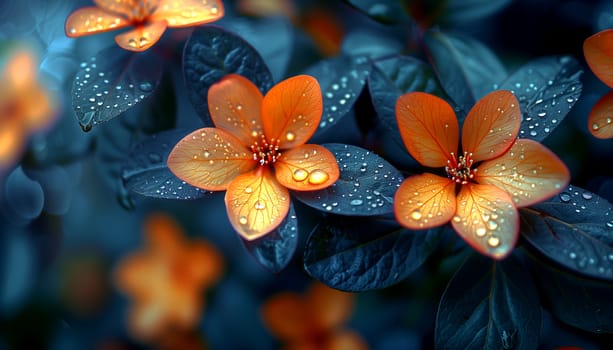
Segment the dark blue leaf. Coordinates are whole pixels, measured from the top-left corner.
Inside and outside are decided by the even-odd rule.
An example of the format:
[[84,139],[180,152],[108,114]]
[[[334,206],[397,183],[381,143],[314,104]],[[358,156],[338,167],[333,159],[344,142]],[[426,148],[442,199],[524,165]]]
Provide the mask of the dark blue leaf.
[[298,227],[297,218],[292,204],[290,209],[286,217],[279,227],[262,238],[252,241],[243,240],[245,247],[262,266],[273,273],[280,273],[290,262],[295,253],[298,242]]
[[500,10],[511,2],[510,0],[450,0],[445,2],[445,14],[442,21],[451,23],[475,21],[479,19],[492,14]]
[[571,274],[541,262],[535,262],[534,266],[538,277],[536,281],[542,294],[543,304],[550,312],[562,322],[587,331],[597,333],[613,333],[613,303],[611,283],[582,277],[575,274]]
[[0,253],[2,257],[2,266],[3,272],[0,276],[0,311],[4,315],[11,315],[13,312],[18,311],[23,304],[30,297],[37,280],[36,261],[36,256],[30,240],[21,232],[7,232],[2,233],[2,245],[0,248]]
[[205,26],[195,29],[185,47],[183,58],[183,68],[189,99],[206,126],[212,126],[212,121],[209,113],[207,99],[209,87],[227,74],[234,73],[239,74],[252,81],[264,93],[271,88],[274,82],[270,71],[261,56],[252,46],[239,36],[220,28],[212,26]]
[[73,84],[72,93],[73,97],[72,104],[78,120],[83,130],[88,132],[95,124],[108,121],[134,106],[150,95],[157,87],[162,75],[162,61],[150,51],[139,53],[129,52],[114,45],[102,51],[88,61],[81,63]]
[[159,198],[174,199],[183,199],[187,200],[200,198],[207,194],[207,191],[191,186],[178,178],[167,168],[167,158],[172,149],[177,142],[190,132],[183,130],[171,130],[152,135],[143,142],[137,145],[130,153],[126,161],[123,165],[122,178],[126,188],[141,195]]
[[406,38],[400,38],[396,35],[393,35],[398,32],[395,29],[388,32],[381,32],[370,29],[358,29],[347,33],[341,45],[341,51],[343,55],[355,57],[368,57],[371,59],[375,59],[392,55],[397,54],[403,49]]
[[522,221],[521,232],[529,244],[549,258],[565,267],[585,276],[594,277],[613,281],[613,208],[610,203],[594,194],[575,186],[571,185],[558,195],[545,202],[520,210]]
[[7,176],[3,191],[1,200],[2,206],[0,207],[9,220],[33,220],[41,214],[44,204],[45,199],[43,189],[39,183],[29,178],[24,172],[20,165]]
[[323,102],[323,112],[320,124],[318,129],[316,135],[323,133],[336,123],[349,112],[360,94],[364,86],[371,68],[369,60],[364,57],[352,57],[340,56],[326,60],[323,60],[308,68],[304,73],[315,77],[318,81],[322,90]]
[[409,18],[400,1],[394,0],[345,0],[351,5],[364,13],[370,17],[382,23],[390,24],[408,22]]
[[436,349],[536,349],[541,326],[541,311],[537,292],[532,279],[520,261],[512,255],[499,263],[478,255],[473,255],[460,268],[452,278],[443,295],[438,309],[435,333]]
[[324,211],[344,215],[360,216],[381,215],[393,212],[393,197],[404,178],[401,173],[384,159],[369,151],[356,146],[341,144],[324,144],[323,146],[330,150],[336,157],[340,170],[340,177],[333,185],[325,189],[317,191],[293,191],[295,198],[312,207]]
[[330,287],[341,290],[358,292],[384,288],[400,282],[419,267],[438,245],[439,229],[424,231],[410,231],[399,226],[393,221],[376,220],[371,218],[354,218],[350,219],[334,216],[326,219],[318,225],[307,240],[304,255],[304,267],[309,274]]
[[512,74],[500,85],[500,89],[511,90],[519,100],[523,117],[519,137],[540,141],[547,137],[553,130],[566,116],[581,94],[582,86],[580,79],[583,71],[577,60],[569,56],[551,56],[536,59],[525,64]]
[[461,120],[477,101],[493,89],[495,84],[499,83],[507,77],[506,70],[495,54],[484,45],[478,41],[469,37],[455,34],[449,34],[436,31],[428,31],[424,36],[424,41],[428,57],[441,84],[448,96],[455,102]]
[[62,215],[66,214],[69,208],[71,197],[76,187],[72,186],[73,182],[68,172],[61,166],[54,165],[41,169],[24,169],[28,176],[40,184],[44,194],[44,211],[49,214],[56,215]]

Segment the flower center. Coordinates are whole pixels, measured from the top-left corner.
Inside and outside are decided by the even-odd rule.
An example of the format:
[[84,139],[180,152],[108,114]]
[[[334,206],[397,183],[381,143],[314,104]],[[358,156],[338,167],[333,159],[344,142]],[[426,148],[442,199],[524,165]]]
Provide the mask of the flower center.
[[464,152],[463,156],[456,157],[455,153],[451,151],[451,158],[447,160],[447,165],[445,168],[448,177],[457,183],[462,184],[466,184],[469,180],[474,178],[477,171],[477,169],[470,169],[473,164],[472,153]]
[[279,150],[279,144],[280,140],[276,139],[271,139],[269,143],[263,134],[260,141],[255,141],[250,147],[253,153],[253,159],[259,163],[259,165],[263,166],[267,164],[273,164],[281,156],[281,152]]

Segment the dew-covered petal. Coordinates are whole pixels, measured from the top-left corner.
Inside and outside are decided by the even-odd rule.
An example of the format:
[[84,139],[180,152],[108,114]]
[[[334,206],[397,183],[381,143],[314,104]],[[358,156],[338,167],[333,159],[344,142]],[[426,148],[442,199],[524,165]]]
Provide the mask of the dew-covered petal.
[[[131,18],[135,12],[136,6],[133,0],[93,0],[96,5],[100,8],[106,11],[124,15],[127,18]],[[146,10],[159,1],[145,1]]]
[[218,82],[212,85],[208,92],[208,105],[211,117],[216,127],[223,129],[234,135],[242,141],[244,145],[249,146],[255,141],[259,141],[262,130],[261,112],[263,96],[257,86],[247,79],[237,74],[230,74],[225,76]]
[[459,128],[455,113],[447,102],[436,96],[421,92],[411,92],[403,95],[397,100],[395,109],[398,126],[402,139],[408,151],[420,164],[430,167],[442,167],[446,165],[451,153],[458,150]]
[[169,155],[167,164],[169,168],[177,177],[193,186],[212,191],[224,190],[235,176],[253,169],[256,165],[252,153],[242,143],[239,139],[220,129],[212,128],[204,128],[195,131],[183,138],[174,148]]
[[116,43],[121,47],[126,50],[138,52],[145,51],[157,42],[161,38],[167,27],[167,23],[163,21],[148,22],[147,24],[138,26],[134,29],[125,33],[116,36],[115,39]]
[[610,91],[595,104],[590,113],[588,119],[588,129],[592,135],[598,138],[603,139],[613,138],[613,91]]
[[404,180],[397,191],[394,198],[394,210],[396,218],[400,224],[410,229],[418,230],[430,228],[442,225],[446,223],[451,219],[455,212],[456,207],[455,194],[455,182],[447,178],[427,173],[411,176]]
[[508,255],[515,246],[519,233],[519,218],[517,210],[509,194],[493,185],[483,185],[470,183],[463,185],[457,197],[457,210],[451,221],[453,228],[467,243],[480,253],[496,259],[502,259]]
[[230,222],[236,231],[244,238],[248,240],[254,240],[267,234],[279,226],[286,216],[289,210],[290,204],[289,192],[286,188],[279,184],[274,175],[268,167],[258,167],[257,169],[238,176],[229,184],[225,197],[225,203]]
[[209,0],[205,1],[199,0],[161,0],[155,11],[151,16],[151,20],[165,20],[169,27],[175,27],[194,26],[215,21],[223,17],[224,13],[224,8],[221,0]]
[[103,10],[97,7],[85,7],[76,10],[68,17],[65,23],[65,32],[68,37],[77,37],[114,30],[128,26],[130,23],[127,19],[117,14]]
[[266,95],[263,100],[262,115],[264,132],[268,140],[278,139],[280,148],[287,149],[304,144],[313,135],[319,124],[323,109],[323,104],[320,86],[316,79],[307,75],[299,75],[287,79],[274,86]]
[[274,165],[275,171],[275,175],[280,184],[292,190],[305,191],[319,190],[327,187],[336,182],[340,174],[338,163],[334,155],[328,150],[321,145],[307,144],[283,152],[280,158]]
[[499,156],[503,153],[512,145],[516,138],[520,128],[521,120],[521,114],[519,103],[514,95],[509,90],[499,90],[490,93],[477,102],[469,112],[464,122],[462,132],[462,145],[463,151],[471,153],[473,161],[479,161],[493,158]]
[[295,293],[287,292],[282,292],[265,301],[261,309],[261,315],[265,324],[270,331],[280,339],[285,340],[290,340],[303,339],[307,334],[309,321],[309,313],[301,296]]
[[610,87],[613,88],[613,29],[607,29],[591,36],[584,41],[583,49],[586,60],[593,73],[603,82]]
[[510,194],[516,206],[521,207],[528,206],[542,201],[560,192],[568,183],[570,179],[569,171],[563,162],[552,152],[546,147],[535,141],[527,139],[519,139],[514,144],[505,154],[498,158],[483,162],[478,168],[475,179],[478,183],[495,185]]

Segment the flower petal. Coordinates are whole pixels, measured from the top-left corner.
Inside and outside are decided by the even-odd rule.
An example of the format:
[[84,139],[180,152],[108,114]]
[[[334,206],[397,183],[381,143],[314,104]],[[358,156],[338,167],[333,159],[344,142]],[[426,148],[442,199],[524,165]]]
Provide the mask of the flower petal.
[[317,128],[321,119],[323,108],[321,89],[316,79],[307,75],[299,75],[285,80],[274,86],[266,95],[263,100],[262,115],[264,133],[269,141],[276,139],[280,140],[279,148],[284,149],[292,148],[304,144],[313,134]]
[[336,329],[340,327],[349,320],[353,311],[355,300],[355,294],[344,292],[330,288],[321,283],[315,283],[310,287],[306,297],[306,302],[316,324],[319,329],[323,333]]
[[168,157],[168,167],[177,177],[193,186],[212,191],[224,190],[235,177],[252,169],[256,166],[252,153],[243,145],[241,141],[223,130],[214,128],[203,128],[193,132],[178,142]]
[[262,133],[262,127],[261,112],[263,96],[258,88],[249,80],[237,74],[230,74],[225,76],[219,81],[211,86],[208,92],[208,105],[212,119],[216,127],[227,131],[241,140],[244,145],[248,146],[259,140]]
[[455,212],[456,201],[455,200],[455,182],[447,178],[427,173],[411,176],[404,180],[396,192],[394,199],[394,210],[397,221],[402,225],[410,229],[417,230],[430,228],[442,225],[446,223],[451,219]]
[[349,330],[341,330],[332,334],[326,345],[326,349],[331,350],[341,350],[345,349],[360,350],[366,350],[370,348],[363,338],[357,333],[353,331]]
[[403,141],[408,151],[420,164],[430,167],[442,167],[446,165],[451,153],[457,151],[459,136],[459,127],[455,113],[447,102],[436,96],[421,92],[411,92],[403,95],[397,100],[395,109],[399,130]]
[[255,170],[238,176],[228,186],[225,198],[225,202],[229,220],[236,231],[244,238],[248,240],[254,240],[267,234],[279,226],[286,216],[289,210],[290,202],[288,190],[279,184],[268,167],[260,167]]
[[480,253],[496,259],[502,259],[508,255],[515,246],[519,233],[519,219],[518,212],[509,194],[503,190],[491,185],[469,184],[463,185],[457,197],[457,212],[451,221],[454,229],[467,243]]
[[[0,125],[0,175],[2,175],[2,170],[3,170],[13,165],[21,154],[26,144],[26,133],[23,122],[17,118],[5,118]],[[7,117],[1,115],[0,117]]]
[[[2,88],[12,92],[13,90],[19,94],[26,93],[35,82],[37,69],[37,66],[35,62],[35,57],[29,52],[24,50],[16,53],[12,56],[3,68],[0,78],[3,84]],[[2,91],[3,95],[7,92]],[[5,98],[7,96],[1,96]]]
[[144,222],[143,227],[143,231],[145,232],[146,240],[149,249],[157,255],[172,256],[177,256],[181,251],[183,244],[183,230],[175,220],[166,214],[159,213],[155,213],[148,216]]
[[613,29],[607,29],[593,35],[586,39],[583,46],[584,54],[587,62],[593,73],[603,82],[610,87],[613,88]]
[[151,16],[151,20],[166,20],[169,27],[176,27],[193,26],[218,20],[224,16],[224,8],[221,0],[209,0],[205,1],[199,0],[162,0],[155,11]]
[[146,50],[156,43],[161,38],[167,27],[166,21],[153,21],[155,22],[150,22],[145,25],[138,26],[133,30],[127,32],[116,36],[115,40],[118,45],[124,49],[130,51],[141,52]]
[[292,190],[305,191],[319,190],[328,187],[338,180],[340,173],[338,164],[334,155],[323,146],[312,144],[306,144],[283,152],[280,158],[274,163],[275,175],[280,184]]
[[68,17],[65,23],[65,32],[68,37],[77,37],[114,30],[128,26],[131,23],[127,19],[117,14],[111,13],[97,7],[85,7],[76,10]]
[[275,335],[282,340],[296,340],[306,338],[308,331],[309,321],[308,312],[302,299],[298,294],[289,292],[284,292],[276,295],[267,300],[263,305],[261,309],[262,319],[269,330]]
[[504,90],[499,90],[490,93],[477,102],[469,112],[463,124],[462,137],[462,145],[463,151],[471,153],[474,161],[480,161],[497,157],[506,151],[512,145],[516,138],[520,128],[521,118],[521,114],[519,103],[514,95],[510,91]]
[[518,139],[505,155],[482,163],[478,168],[475,178],[478,183],[494,185],[510,194],[516,207],[523,207],[540,202],[556,194],[568,184],[570,177],[569,171],[563,162],[552,152],[546,147],[535,141],[527,139]]
[[[99,8],[108,12],[112,12],[118,14],[123,14],[127,18],[131,18],[134,12],[137,5],[135,5],[133,0],[93,0],[94,2]],[[154,4],[159,1],[148,1],[144,3],[149,9]]]
[[613,138],[613,90],[612,90],[600,99],[593,107],[588,118],[588,129],[592,135],[598,138],[603,139]]
[[185,261],[184,268],[190,278],[192,278],[196,284],[196,288],[205,287],[209,287],[219,280],[222,275],[224,267],[223,257],[213,245],[203,241],[194,241],[189,243],[184,254]]

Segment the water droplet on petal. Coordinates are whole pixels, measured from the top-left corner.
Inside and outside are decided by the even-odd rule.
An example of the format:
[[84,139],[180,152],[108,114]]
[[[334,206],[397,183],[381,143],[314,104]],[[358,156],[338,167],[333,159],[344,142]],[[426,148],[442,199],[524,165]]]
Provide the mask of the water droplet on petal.
[[264,202],[258,200],[258,201],[255,202],[254,207],[257,210],[262,210],[266,208],[266,206]]
[[410,217],[414,220],[420,220],[422,218],[422,214],[419,210],[415,210],[411,212]]
[[322,184],[326,182],[329,178],[329,177],[328,173],[327,173],[322,170],[316,169],[311,172],[308,179],[309,183],[316,185]]
[[485,235],[487,231],[485,227],[479,227],[478,229],[477,227],[476,234],[477,236],[481,237],[485,236]]
[[492,236],[490,237],[489,237],[487,241],[488,245],[492,247],[496,247],[500,245],[500,239],[498,237]]
[[248,221],[246,217],[245,216],[241,216],[239,219],[239,223],[242,225],[246,225]]
[[300,182],[305,180],[309,175],[309,174],[305,169],[299,168],[293,171],[292,177],[295,181],[299,181]]
[[295,140],[295,136],[296,136],[293,132],[289,131],[288,131],[285,136],[287,140],[287,141],[291,141]]
[[244,190],[245,193],[249,194],[253,192],[253,188],[249,187],[246,187]]

